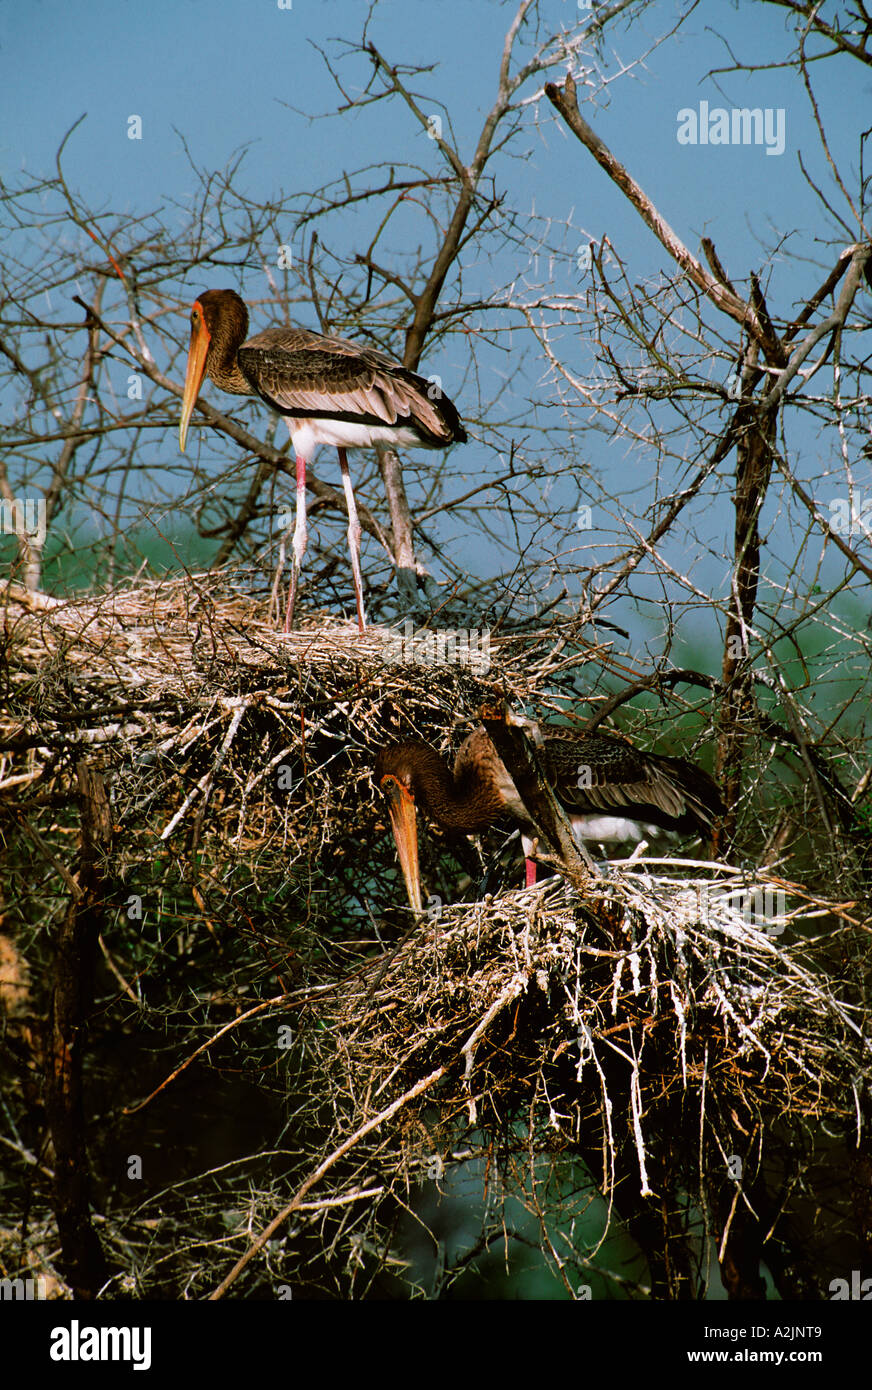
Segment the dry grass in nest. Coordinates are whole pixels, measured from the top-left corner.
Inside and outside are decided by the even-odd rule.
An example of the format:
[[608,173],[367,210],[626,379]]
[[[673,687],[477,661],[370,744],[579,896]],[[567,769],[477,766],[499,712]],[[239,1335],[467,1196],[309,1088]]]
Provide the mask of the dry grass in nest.
[[[196,846],[208,865],[245,856],[262,873],[285,878],[297,868],[303,873],[327,846],[341,847],[363,806],[375,807],[369,778],[376,751],[389,738],[415,735],[437,739],[457,721],[467,719],[493,687],[464,664],[405,665],[395,659],[396,636],[379,628],[360,635],[351,623],[311,617],[290,634],[279,634],[264,620],[262,605],[218,575],[161,581],[68,603],[40,600],[10,587],[6,592],[7,712],[0,725],[7,754],[0,782],[5,789],[62,784],[76,759],[91,754],[111,781],[116,822],[150,855],[157,844]],[[516,654],[500,671],[502,680],[525,685]],[[126,873],[137,853],[128,839]]]
[[870,1059],[856,1009],[838,997],[815,964],[816,943],[802,934],[822,910],[793,884],[783,912],[770,912],[764,928],[747,921],[749,899],[785,890],[782,880],[748,878],[725,865],[643,860],[609,867],[592,900],[585,903],[560,879],[493,900],[445,908],[385,959],[374,962],[344,996],[337,1019],[346,1069],[341,1088],[380,1104],[439,1063],[448,1068],[439,1086],[440,1111],[505,1135],[516,1118],[542,1107],[555,1147],[570,1145],[593,1126],[604,1155],[614,1152],[617,1131],[635,1147],[642,1191],[649,1191],[646,1153],[663,1139],[657,1125],[673,1100],[705,1090],[712,1117],[750,1108],[763,1116],[852,1126],[859,1084]]

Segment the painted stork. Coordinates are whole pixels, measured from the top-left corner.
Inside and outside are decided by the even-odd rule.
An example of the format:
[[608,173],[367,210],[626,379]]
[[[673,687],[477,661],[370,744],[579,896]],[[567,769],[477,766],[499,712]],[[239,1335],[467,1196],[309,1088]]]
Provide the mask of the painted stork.
[[293,564],[284,631],[291,627],[302,560],[307,546],[306,499],[306,467],[321,443],[337,447],[348,514],[348,539],[360,632],[366,628],[360,569],[360,527],[348,468],[346,448],[385,445],[444,449],[468,439],[455,406],[437,387],[375,348],[300,328],[270,327],[246,340],[249,319],[246,306],[235,290],[205,290],[191,308],[191,332],[179,434],[180,449],[184,452],[189,423],[204,375],[229,394],[256,395],[286,418],[296,459],[296,517],[293,538]]
[[[663,831],[702,835],[725,809],[719,789],[708,773],[683,759],[641,751],[617,737],[598,733],[586,734],[561,726],[542,724],[542,765],[555,795],[570,817],[577,838],[594,842],[637,841]],[[451,770],[436,751],[421,741],[400,742],[379,750],[374,771],[375,784],[386,794],[399,859],[412,908],[422,911],[418,856],[416,802],[442,829],[467,833],[479,832],[505,816],[521,825],[528,862],[527,883],[535,882],[535,864],[530,871],[529,855],[536,830],[511,778],[485,728],[478,727],[463,741]]]

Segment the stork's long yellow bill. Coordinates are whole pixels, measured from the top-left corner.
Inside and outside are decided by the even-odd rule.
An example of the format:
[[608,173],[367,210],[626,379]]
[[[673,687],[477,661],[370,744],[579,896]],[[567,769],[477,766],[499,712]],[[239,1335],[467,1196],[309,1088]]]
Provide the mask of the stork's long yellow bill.
[[410,903],[416,914],[423,911],[419,869],[417,821],[415,803],[409,791],[392,776],[385,776],[380,784],[388,799],[388,807],[399,859]]
[[202,316],[195,305],[192,317],[192,326],[179,431],[179,440],[180,450],[184,453],[188,427],[205,373],[206,361],[210,340],[210,336]]

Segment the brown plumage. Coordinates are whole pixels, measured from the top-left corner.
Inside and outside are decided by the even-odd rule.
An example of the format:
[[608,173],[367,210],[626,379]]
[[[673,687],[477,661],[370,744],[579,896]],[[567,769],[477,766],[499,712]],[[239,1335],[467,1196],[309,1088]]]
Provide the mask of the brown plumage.
[[299,575],[307,540],[305,467],[321,443],[338,449],[349,518],[348,535],[360,631],[366,628],[359,565],[360,528],[347,465],[346,448],[383,445],[446,448],[467,438],[455,406],[436,386],[374,348],[300,328],[270,327],[246,340],[249,313],[240,297],[230,289],[205,291],[194,303],[191,313],[192,328],[180,430],[180,447],[184,451],[189,422],[204,375],[230,394],[256,395],[286,418],[296,456],[297,511],[293,545],[294,563],[284,630],[290,627]]
[[[578,838],[599,842],[637,839],[660,830],[702,835],[725,809],[718,787],[706,772],[683,759],[645,752],[613,736],[596,733],[585,735],[564,727],[542,724],[543,744],[540,751],[544,772],[558,800],[568,813]],[[509,774],[484,728],[479,726],[461,745],[451,770],[437,752],[419,740],[391,745],[379,751],[374,770],[375,784],[388,793],[395,838],[412,905],[420,910],[420,888],[417,878],[417,836],[414,805],[419,802],[429,818],[447,830],[474,834],[506,816],[518,821],[524,831],[537,832]]]

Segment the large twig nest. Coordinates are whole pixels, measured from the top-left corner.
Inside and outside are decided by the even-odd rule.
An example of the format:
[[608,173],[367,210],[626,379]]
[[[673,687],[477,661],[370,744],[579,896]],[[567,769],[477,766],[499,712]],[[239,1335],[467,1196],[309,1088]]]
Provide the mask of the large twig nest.
[[[495,693],[533,706],[562,672],[591,659],[575,624],[490,640],[486,663],[399,645],[399,633],[311,617],[287,637],[265,622],[262,604],[229,578],[209,575],[157,582],[64,604],[5,590],[7,693],[0,784],[16,798],[15,822],[43,877],[19,879],[15,909],[21,920],[47,924],[45,901],[63,913],[76,830],[76,770],[85,759],[110,788],[113,826],[101,860],[108,902],[142,898],[164,941],[171,921],[189,958],[184,1009],[175,1004],[183,1062],[232,1035],[235,1064],[261,1076],[259,1028],[290,1023],[293,1042],[281,1071],[295,1104],[294,1211],[338,1211],[364,1245],[380,1240],[379,1202],[447,1158],[457,1144],[578,1151],[605,1192],[632,1171],[643,1195],[663,1181],[664,1132],[681,1124],[698,1138],[682,1145],[670,1182],[692,1188],[712,1151],[734,1154],[737,1136],[771,1134],[788,1122],[852,1131],[870,1058],[848,974],[842,979],[831,962],[855,957],[860,928],[849,906],[826,903],[797,885],[702,860],[614,862],[581,893],[559,880],[517,890],[519,860],[507,866],[501,892],[482,901],[439,835],[428,829],[423,849],[434,909],[417,923],[407,908],[384,810],[370,778],[377,749],[393,739],[420,737],[443,749],[466,732]],[[123,916],[103,952],[140,1025],[151,1017],[134,978],[159,978],[166,958],[129,930]],[[164,1027],[178,997],[171,984],[156,1016]],[[276,1207],[266,1190],[258,1222]],[[816,919],[827,926],[828,938],[812,937]]]

